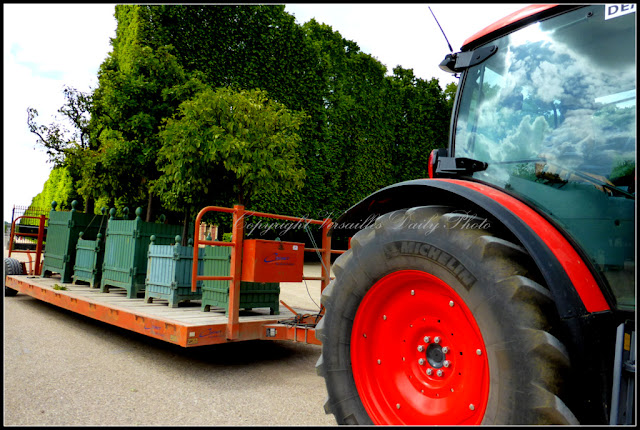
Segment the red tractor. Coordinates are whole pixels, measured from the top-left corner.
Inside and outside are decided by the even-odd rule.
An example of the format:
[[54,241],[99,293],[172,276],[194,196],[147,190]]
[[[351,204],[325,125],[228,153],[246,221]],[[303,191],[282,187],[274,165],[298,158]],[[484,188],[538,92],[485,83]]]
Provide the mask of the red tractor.
[[635,5],[534,5],[510,15],[466,40],[459,52],[447,55],[440,68],[460,76],[447,149],[433,150],[428,168],[430,178],[394,184],[370,195],[337,220],[334,229],[348,228],[376,214],[376,223],[361,229],[351,238],[351,248],[334,263],[335,279],[325,290],[321,299],[327,311],[316,330],[323,347],[317,370],[325,379],[329,396],[325,408],[341,424],[443,425],[454,424],[634,424],[635,336],[635,254],[636,62]]

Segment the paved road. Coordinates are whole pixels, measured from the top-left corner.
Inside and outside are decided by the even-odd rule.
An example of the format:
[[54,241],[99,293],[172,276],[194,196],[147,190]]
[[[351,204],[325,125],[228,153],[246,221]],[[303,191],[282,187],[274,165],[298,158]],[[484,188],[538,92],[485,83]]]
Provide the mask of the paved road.
[[[243,425],[268,426],[330,426],[336,423],[332,415],[325,415],[323,406],[326,396],[324,380],[315,374],[315,364],[320,354],[320,346],[295,344],[291,342],[257,341],[192,348],[183,348],[117,328],[61,309],[20,293],[17,297],[4,297],[4,425],[57,426],[107,425],[128,426],[142,425],[153,426],[202,425],[234,426]],[[306,294],[306,289],[299,294],[301,301]]]

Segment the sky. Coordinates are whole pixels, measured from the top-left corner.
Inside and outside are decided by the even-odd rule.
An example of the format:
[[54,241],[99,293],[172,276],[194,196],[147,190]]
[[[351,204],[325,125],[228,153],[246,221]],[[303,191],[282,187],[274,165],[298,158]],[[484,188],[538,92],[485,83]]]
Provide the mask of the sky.
[[[97,70],[111,49],[110,38],[115,38],[114,4],[4,4],[3,8],[4,112],[3,127],[3,219],[10,222],[14,206],[28,206],[36,195],[40,193],[52,167],[44,150],[36,145],[36,136],[29,132],[27,125],[27,107],[38,109],[38,124],[49,125],[61,116],[56,111],[64,104],[63,89],[65,85],[85,92],[97,87]],[[343,38],[356,42],[362,51],[373,56],[387,67],[389,75],[397,64],[406,69],[413,69],[415,76],[426,80],[437,78],[443,87],[457,80],[437,67],[449,50],[447,43],[428,9],[429,5],[443,29],[454,51],[458,51],[466,39],[499,19],[525,6],[524,4],[379,4],[306,4],[286,4],[285,10],[295,16],[298,23],[302,24],[313,18],[339,32]]]

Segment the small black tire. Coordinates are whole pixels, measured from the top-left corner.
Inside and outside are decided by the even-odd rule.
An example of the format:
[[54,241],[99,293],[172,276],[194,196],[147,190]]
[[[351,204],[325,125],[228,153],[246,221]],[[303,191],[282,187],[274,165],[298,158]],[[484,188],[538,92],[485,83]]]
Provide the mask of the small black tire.
[[[19,260],[12,258],[4,258],[5,271],[5,275],[23,275],[23,268],[21,263]],[[17,295],[18,291],[5,285],[5,296],[13,296]]]
[[[392,212],[379,217],[374,225],[357,233],[351,240],[351,249],[337,259],[334,268],[335,278],[322,294],[322,303],[327,310],[316,331],[323,350],[316,366],[319,375],[324,377],[328,393],[324,411],[334,414],[338,424],[449,425],[462,424],[517,425],[546,424],[578,424],[578,420],[561,399],[564,393],[563,382],[570,368],[568,352],[554,331],[557,319],[553,298],[542,282],[532,259],[522,247],[495,236],[488,220],[478,219],[442,206],[427,206]],[[446,352],[439,343],[431,352],[451,362],[437,370],[444,370],[440,379],[425,370],[443,363],[409,342],[428,333],[428,327],[436,327],[448,344]],[[456,405],[438,416],[425,404]],[[434,291],[432,284],[414,279],[434,279],[443,290]],[[475,329],[482,348],[471,345]],[[422,348],[433,345],[432,337],[425,335]],[[482,369],[472,384],[470,369]],[[434,304],[448,290],[451,298],[443,296],[443,306]],[[447,314],[449,306],[459,312],[457,318]],[[370,309],[381,311],[374,315],[366,315]],[[416,276],[405,282],[401,276]],[[415,338],[415,329],[425,330]],[[448,403],[438,403],[446,397],[450,396]],[[476,358],[485,360],[472,365]]]

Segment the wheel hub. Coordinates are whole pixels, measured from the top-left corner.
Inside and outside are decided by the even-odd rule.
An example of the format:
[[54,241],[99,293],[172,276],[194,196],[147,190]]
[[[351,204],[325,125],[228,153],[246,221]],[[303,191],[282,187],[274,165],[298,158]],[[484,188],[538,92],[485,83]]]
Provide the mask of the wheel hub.
[[440,345],[436,344],[430,344],[426,350],[426,359],[431,367],[438,369],[444,366],[445,356],[443,349]]
[[351,357],[354,380],[364,406],[374,423],[398,425],[443,424],[480,424],[483,417],[489,390],[489,378],[486,354],[477,355],[476,350],[486,350],[479,329],[472,314],[455,291],[440,279],[421,271],[406,270],[387,275],[375,284],[364,297],[354,319],[351,342]]

